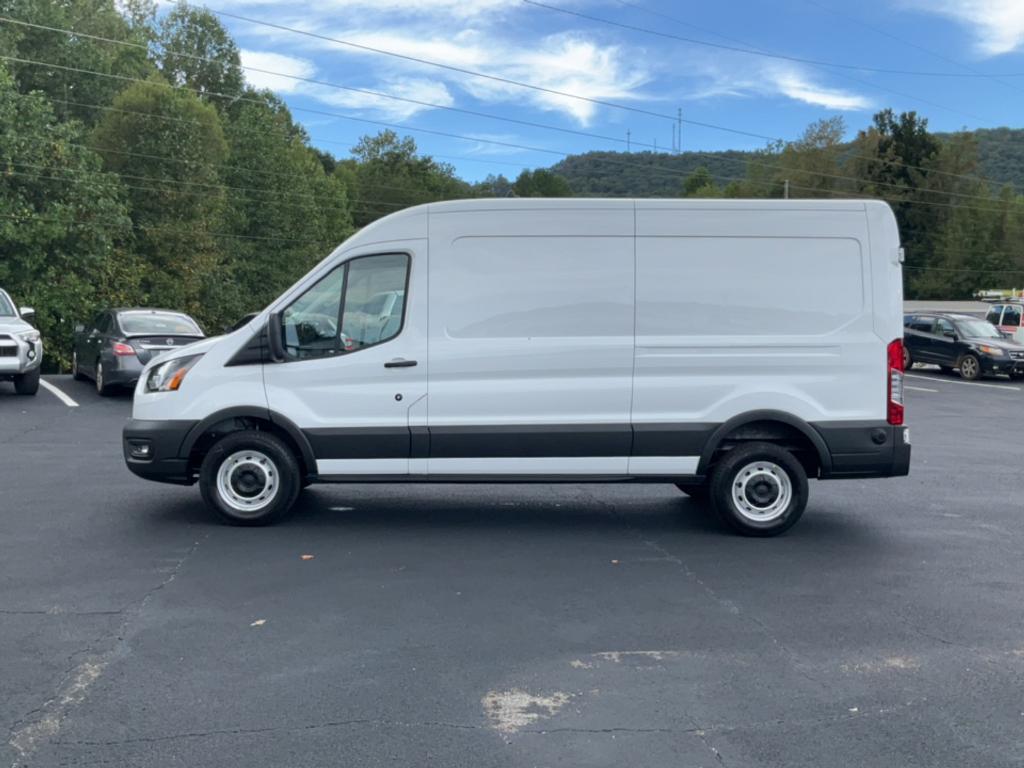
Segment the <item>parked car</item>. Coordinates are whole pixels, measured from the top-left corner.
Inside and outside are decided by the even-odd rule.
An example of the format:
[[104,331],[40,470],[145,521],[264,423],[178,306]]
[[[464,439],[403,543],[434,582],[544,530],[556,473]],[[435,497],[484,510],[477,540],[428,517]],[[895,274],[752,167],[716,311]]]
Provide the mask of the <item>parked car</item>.
[[24,395],[35,395],[39,387],[43,348],[40,332],[27,321],[36,314],[31,307],[17,308],[9,294],[0,288],[0,380],[13,381],[17,393]]
[[1002,333],[1020,343],[1024,343],[1024,329],[1022,325],[1024,321],[1024,303],[1020,302],[1003,303],[992,305],[986,316],[986,321],[997,327]]
[[908,369],[915,363],[937,364],[946,373],[958,368],[963,379],[974,380],[986,375],[1005,374],[1015,379],[1024,377],[1024,345],[1007,338],[990,322],[968,315],[945,313],[915,313],[904,317],[904,368]]
[[80,324],[75,327],[72,357],[72,372],[75,379],[93,378],[98,394],[108,395],[115,387],[134,386],[146,364],[158,354],[191,344],[204,338],[204,333],[194,319],[183,313],[170,310],[135,308],[131,309],[109,309],[99,312],[88,326]]
[[[807,505],[808,479],[893,477],[908,474],[911,449],[903,409],[902,260],[895,217],[887,204],[875,201],[528,199],[448,201],[405,209],[361,230],[242,329],[162,356],[147,366],[136,388],[132,416],[122,431],[127,468],[144,479],[183,484],[197,483],[209,508],[226,523],[264,525],[288,512],[302,487],[313,482],[457,482],[646,481],[706,490],[711,505],[728,525],[745,535],[773,536],[795,525]],[[372,297],[402,298],[378,309],[387,322],[366,328],[364,306]],[[339,333],[354,339],[351,352]]]

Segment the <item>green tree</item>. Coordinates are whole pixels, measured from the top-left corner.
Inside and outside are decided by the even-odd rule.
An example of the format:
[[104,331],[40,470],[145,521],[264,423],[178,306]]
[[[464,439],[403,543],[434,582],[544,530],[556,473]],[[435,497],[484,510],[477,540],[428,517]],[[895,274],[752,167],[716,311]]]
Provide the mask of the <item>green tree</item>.
[[[0,48],[18,58],[57,66],[10,62],[9,67],[21,93],[40,91],[50,98],[56,116],[62,120],[76,118],[92,123],[102,115],[102,110],[124,86],[125,81],[101,75],[114,75],[131,78],[144,78],[154,71],[147,48],[152,32],[146,23],[145,13],[138,9],[136,22],[129,21],[119,13],[111,0],[65,0],[61,2],[40,2],[36,0],[0,0],[0,15],[17,20],[59,29],[74,29],[81,33],[126,42],[129,46],[109,43],[87,37],[9,23],[0,25]],[[58,68],[62,66],[102,73],[97,75]],[[133,8],[142,9],[137,3]]]
[[37,308],[37,323],[46,338],[48,362],[67,366],[70,360],[70,341],[75,321],[85,319],[103,302],[131,303],[138,300],[142,267],[130,251],[132,230],[124,191],[115,175],[103,172],[101,157],[81,146],[84,131],[80,123],[59,121],[43,94],[19,94],[9,73],[0,64],[0,283],[20,302]]
[[913,274],[907,284],[907,294],[912,297],[916,295],[918,274],[934,263],[935,244],[948,214],[941,205],[949,201],[929,194],[932,173],[940,159],[941,142],[927,130],[927,121],[913,112],[903,113],[898,117],[888,109],[874,115],[873,127],[859,133],[852,147],[854,153],[846,166],[848,174],[858,178],[857,193],[887,200],[894,210],[906,252],[907,264]]
[[525,170],[521,172],[512,186],[514,193],[520,197],[546,197],[550,198],[565,197],[571,197],[573,193],[568,181],[563,177],[547,169],[537,169],[533,171]]
[[[239,95],[245,87],[238,48],[227,31],[212,12],[181,2],[160,24],[157,46],[160,71],[170,83],[193,89],[203,94]],[[214,99],[220,105],[224,100]]]
[[714,178],[705,166],[699,166],[684,179],[681,186],[682,197],[693,198],[720,197],[721,193],[716,186]]
[[218,282],[216,304],[227,319],[260,309],[325,256],[327,252],[352,233],[352,218],[345,185],[340,177],[326,174],[320,154],[306,146],[304,135],[293,122],[287,107],[272,94],[250,92],[232,109],[225,128],[232,162],[223,171],[227,188],[229,229],[240,237],[225,240],[222,247],[229,254],[222,271],[229,277]]
[[190,92],[173,89],[156,79],[131,85],[114,99],[115,110],[108,112],[93,132],[93,141],[104,158],[106,169],[119,173],[128,190],[136,236],[136,249],[148,268],[144,286],[152,302],[191,312],[204,322],[215,323],[219,320],[217,308],[203,298],[216,283],[222,262],[222,233],[225,192],[218,173],[229,152],[217,111]]
[[432,157],[419,155],[415,141],[410,137],[399,138],[395,132],[386,130],[375,136],[363,136],[352,151],[355,161],[354,169],[356,196],[352,198],[355,223],[361,227],[383,216],[408,206],[434,201],[469,196],[471,187],[456,177],[452,166],[435,161]]

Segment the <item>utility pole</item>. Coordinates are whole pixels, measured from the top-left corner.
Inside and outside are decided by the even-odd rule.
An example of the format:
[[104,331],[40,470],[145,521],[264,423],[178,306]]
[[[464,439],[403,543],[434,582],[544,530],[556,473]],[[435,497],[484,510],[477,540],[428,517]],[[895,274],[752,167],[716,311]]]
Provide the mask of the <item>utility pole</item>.
[[787,178],[785,181],[784,179],[784,199],[789,199],[789,186],[790,182]]
[[682,111],[680,106],[677,111],[677,133],[678,137],[677,146],[677,151],[681,153],[682,149],[681,133],[682,129]]
[[627,153],[630,153],[631,149],[630,139],[631,135],[631,132],[628,128],[626,132],[627,149]]
[[653,144],[653,150],[656,155],[658,153],[657,140],[655,136]]

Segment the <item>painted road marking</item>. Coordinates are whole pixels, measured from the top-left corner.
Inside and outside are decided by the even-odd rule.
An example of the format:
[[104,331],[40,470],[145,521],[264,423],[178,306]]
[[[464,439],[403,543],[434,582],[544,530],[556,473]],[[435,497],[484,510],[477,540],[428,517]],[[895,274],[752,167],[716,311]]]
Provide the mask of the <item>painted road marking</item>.
[[80,405],[77,402],[57,387],[44,379],[40,379],[40,385],[53,394],[65,404],[69,407],[77,407]]
[[940,390],[921,387],[912,386],[910,385],[906,385],[905,389],[909,390],[925,392],[934,393],[938,393]]
[[934,383],[948,383],[969,386],[984,387],[1010,391],[1020,391],[1021,387],[1006,385],[990,384],[978,382],[969,382],[956,379],[939,379],[935,377],[912,374],[906,373],[906,377],[930,381]]

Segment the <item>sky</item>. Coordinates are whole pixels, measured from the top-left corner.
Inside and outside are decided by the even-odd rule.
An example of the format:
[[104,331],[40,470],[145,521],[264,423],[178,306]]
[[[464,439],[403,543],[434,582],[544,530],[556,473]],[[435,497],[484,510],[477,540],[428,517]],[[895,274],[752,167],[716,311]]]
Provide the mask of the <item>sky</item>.
[[[208,0],[239,45],[246,78],[252,85],[271,89],[285,100],[316,146],[344,158],[360,136],[390,127],[415,139],[421,151],[453,165],[461,177],[474,181],[499,172],[514,178],[522,169],[549,166],[567,154],[598,150],[708,150],[761,148],[771,139],[795,140],[814,119],[842,115],[851,138],[879,109],[914,110],[927,117],[932,130],[1024,125],[1024,0],[715,0],[316,0],[301,5],[281,0]],[[684,121],[677,140],[675,120],[680,109]]]

